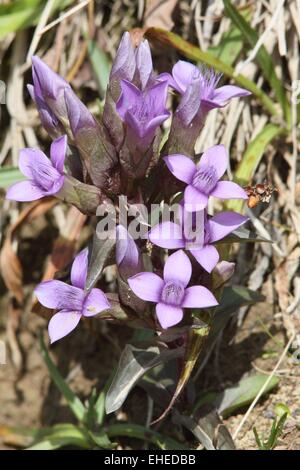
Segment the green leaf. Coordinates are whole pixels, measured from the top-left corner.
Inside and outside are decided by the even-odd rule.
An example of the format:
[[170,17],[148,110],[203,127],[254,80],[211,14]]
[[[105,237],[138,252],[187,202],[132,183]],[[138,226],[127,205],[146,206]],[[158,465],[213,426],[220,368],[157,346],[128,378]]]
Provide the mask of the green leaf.
[[262,237],[255,232],[244,227],[240,227],[234,231],[229,235],[223,239],[217,242],[216,241],[216,245],[238,243],[244,243],[265,242],[272,243],[272,240],[269,240],[263,237]]
[[59,424],[53,427],[49,433],[43,436],[43,438],[39,441],[30,446],[27,450],[53,450],[64,447],[70,445],[86,449],[92,448],[87,432],[83,430],[72,424],[65,423],[67,424]]
[[235,446],[232,438],[228,430],[221,420],[219,416],[215,410],[207,411],[198,410],[190,416],[188,415],[181,414],[175,409],[173,414],[175,423],[182,425],[188,429],[202,444],[207,450],[235,450]]
[[[37,23],[41,14],[45,7],[45,0],[14,0],[14,1],[4,5],[0,5],[0,39],[4,38],[9,33],[24,29]],[[53,9],[53,14],[58,9],[62,9],[72,3],[72,0],[56,0]]]
[[[236,61],[243,48],[244,38],[238,27],[234,24],[231,24],[230,28],[223,34],[219,42],[216,46],[212,46],[208,48],[208,52],[209,52],[216,57],[221,61],[228,65],[233,65]],[[247,7],[241,13],[248,21],[251,17],[251,8]]]
[[[237,385],[236,385],[227,389],[218,396],[214,401],[214,403],[217,407],[220,414],[224,417],[226,417],[238,410],[252,403],[269,377],[262,374],[256,374],[241,380]],[[272,377],[262,396],[267,394],[278,385],[279,381],[278,377]]]
[[176,49],[184,56],[191,60],[198,62],[200,61],[213,68],[217,71],[222,73],[229,78],[232,78],[236,84],[252,92],[260,101],[263,104],[270,114],[277,116],[278,112],[272,100],[252,81],[242,74],[235,75],[235,71],[230,65],[226,64],[217,58],[211,53],[202,51],[202,50],[186,41],[174,33],[158,28],[150,28],[146,31],[145,36],[152,41],[161,44],[165,44]]
[[47,367],[50,375],[53,381],[66,400],[70,409],[79,422],[84,422],[86,415],[86,409],[79,398],[72,391],[64,380],[54,363],[50,357],[46,349],[43,339],[41,334],[40,339],[40,344],[41,348],[42,356]]
[[102,274],[102,272],[108,261],[110,257],[115,246],[116,241],[114,237],[108,235],[108,238],[102,240],[98,237],[96,232],[93,239],[92,251],[91,254],[91,258],[89,264],[87,277],[85,289],[88,291],[93,288]]
[[98,89],[101,97],[103,98],[108,84],[111,66],[110,60],[107,55],[99,46],[95,41],[90,40],[88,43],[88,53],[89,57],[95,76],[98,85]]
[[25,180],[26,179],[19,169],[14,167],[2,167],[0,170],[0,187],[4,189],[8,188],[11,185],[19,181]]
[[[242,185],[248,185],[251,181],[261,160],[268,145],[277,137],[284,133],[285,129],[269,122],[249,144],[235,173],[235,181]],[[232,200],[227,204],[227,208],[239,212],[241,211],[243,204],[243,200]]]
[[126,345],[123,351],[119,362],[117,371],[108,391],[106,398],[106,413],[108,414],[113,412],[120,408],[126,399],[129,393],[136,383],[147,371],[160,364],[182,356],[183,354],[183,348],[178,348],[171,350],[166,349],[161,351],[156,347],[151,347],[146,350],[144,349],[137,348],[131,345]]
[[241,307],[247,305],[251,305],[265,300],[265,297],[258,292],[247,288],[242,286],[234,285],[236,286],[227,286],[224,288],[220,302],[215,311],[214,316],[214,320],[218,317],[230,315],[236,311]]
[[[290,110],[282,80],[277,77],[274,64],[271,56],[267,51],[265,47],[261,46],[256,55],[255,60],[259,65],[266,79],[269,83],[277,98],[277,99],[281,106],[286,120],[289,121],[290,117]],[[238,11],[230,0],[223,0],[225,11],[227,14],[240,30],[248,44],[253,49],[259,39],[259,35],[250,25],[247,21]]]
[[95,432],[89,432],[89,434],[94,443],[101,449],[110,449],[116,446],[112,443],[109,438],[107,434],[107,433],[102,430],[103,431]]
[[173,439],[165,436],[149,428],[142,426],[133,424],[129,424],[117,424],[109,426],[107,430],[107,433],[110,438],[117,437],[129,437],[144,440],[152,443],[162,450],[189,450],[189,447],[182,443],[180,443]]

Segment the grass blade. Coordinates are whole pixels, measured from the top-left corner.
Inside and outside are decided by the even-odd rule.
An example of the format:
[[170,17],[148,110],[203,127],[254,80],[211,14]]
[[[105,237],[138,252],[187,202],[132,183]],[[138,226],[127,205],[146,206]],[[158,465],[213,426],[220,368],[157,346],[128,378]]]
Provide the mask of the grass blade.
[[[269,83],[277,98],[282,108],[285,118],[289,123],[290,117],[290,108],[287,99],[282,81],[277,76],[275,72],[275,67],[271,56],[267,51],[265,47],[261,46],[256,55],[256,61],[259,65],[265,78]],[[253,49],[259,39],[258,33],[254,30],[243,16],[237,10],[230,0],[223,0],[226,13],[240,30],[248,44]]]
[[62,394],[66,400],[71,410],[79,422],[84,422],[86,415],[86,409],[79,398],[78,398],[68,386],[50,357],[44,343],[42,336],[40,336],[40,343],[42,356],[47,367],[50,375],[53,381]]

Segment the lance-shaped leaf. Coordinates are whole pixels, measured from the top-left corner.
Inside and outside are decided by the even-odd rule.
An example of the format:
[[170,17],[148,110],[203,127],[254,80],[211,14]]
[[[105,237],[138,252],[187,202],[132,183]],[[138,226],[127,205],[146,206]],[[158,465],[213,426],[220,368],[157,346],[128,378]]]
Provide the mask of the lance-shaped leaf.
[[94,184],[100,188],[107,186],[107,181],[110,170],[117,164],[117,158],[115,150],[103,126],[95,120],[84,104],[70,91],[66,89],[65,96],[68,116],[74,140],[82,158],[85,166]]
[[272,243],[272,240],[268,239],[265,238],[260,235],[257,234],[254,230],[250,230],[244,227],[240,227],[234,231],[230,234],[221,240],[216,242],[216,245],[228,244],[237,243],[246,243],[265,242]]
[[112,253],[116,242],[114,234],[109,235],[104,239],[98,238],[97,233],[94,235],[91,256],[89,262],[86,284],[85,289],[88,291],[93,288],[96,284],[101,275],[104,268],[111,260]]
[[[226,417],[235,412],[235,411],[248,405],[254,400],[264,385],[268,378],[268,375],[256,374],[249,377],[244,378],[236,385],[227,389],[216,397],[214,401],[215,406],[218,408],[220,414],[224,417]],[[264,391],[264,395],[268,393],[279,384],[279,379],[276,377],[272,377],[272,379]]]
[[194,434],[194,435],[203,445],[208,450],[235,450],[235,446],[232,438],[228,430],[215,410],[209,410],[206,406],[190,416],[180,414],[176,409],[174,412],[174,419],[177,424],[181,424]]
[[159,350],[157,347],[151,347],[147,350],[136,348],[131,345],[127,345],[123,351],[121,356],[116,374],[106,396],[106,412],[111,413],[120,408],[126,399],[130,391],[141,377],[148,371],[160,364],[182,356],[184,352],[182,348],[177,348],[172,350],[168,349]]

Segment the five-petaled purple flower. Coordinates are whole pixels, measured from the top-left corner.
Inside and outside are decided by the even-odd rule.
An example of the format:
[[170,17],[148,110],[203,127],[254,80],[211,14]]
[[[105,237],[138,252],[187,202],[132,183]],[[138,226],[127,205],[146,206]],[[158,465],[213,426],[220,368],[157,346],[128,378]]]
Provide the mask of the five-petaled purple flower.
[[191,212],[201,210],[207,207],[209,195],[223,199],[247,199],[248,197],[244,189],[234,182],[228,181],[218,181],[224,174],[228,164],[228,155],[224,145],[218,145],[210,148],[204,152],[197,166],[189,157],[178,154],[170,155],[163,158],[172,174],[178,179],[188,184],[184,193],[184,199],[186,210]]
[[162,328],[168,328],[179,323],[183,317],[183,308],[206,308],[218,305],[218,303],[214,296],[206,287],[198,285],[187,287],[191,277],[192,271],[191,263],[187,255],[181,249],[170,256],[165,263],[163,275],[163,279],[154,273],[144,272],[138,274],[128,279],[129,286],[135,294],[143,300],[156,303],[156,314]]
[[51,160],[41,151],[37,149],[26,148],[21,150],[19,158],[19,167],[21,171],[29,180],[18,182],[11,186],[7,191],[6,198],[12,200],[23,202],[37,200],[46,196],[50,196],[56,194],[62,189],[64,182],[64,176],[63,169],[67,146],[67,136],[65,135],[53,141],[50,151]]
[[136,140],[143,141],[143,145],[147,147],[153,138],[156,130],[169,116],[170,114],[166,108],[166,104],[168,84],[166,81],[157,83],[148,87],[143,92],[133,84],[125,80],[121,80],[121,95],[116,105],[118,113],[124,122],[132,140]]
[[49,336],[52,343],[60,339],[70,333],[78,324],[82,316],[87,317],[91,317],[111,307],[104,293],[99,288],[94,288],[88,293],[84,291],[87,274],[88,262],[88,251],[86,248],[75,257],[71,270],[71,286],[59,280],[51,280],[40,283],[35,289],[35,293],[40,303],[48,308],[59,310],[51,319],[48,326]]
[[178,223],[167,221],[161,223],[152,228],[148,235],[150,241],[154,244],[163,248],[170,249],[174,249],[183,248],[189,251],[206,271],[210,273],[215,267],[219,260],[219,253],[213,244],[223,238],[246,222],[248,218],[240,214],[230,211],[222,212],[210,218],[208,218],[204,210],[200,215],[198,222],[197,220],[196,213],[188,213],[179,205]]
[[[230,99],[237,97],[241,97],[251,95],[251,92],[237,86],[227,85],[217,88],[218,83],[221,77],[221,74],[217,74],[211,69],[206,69],[205,67],[199,68],[188,62],[180,60],[173,66],[172,75],[169,75],[169,85],[181,94],[184,94],[187,89],[192,82],[200,78],[201,86],[201,106],[205,106],[207,110],[225,106]],[[167,75],[162,73],[162,79],[166,79]]]

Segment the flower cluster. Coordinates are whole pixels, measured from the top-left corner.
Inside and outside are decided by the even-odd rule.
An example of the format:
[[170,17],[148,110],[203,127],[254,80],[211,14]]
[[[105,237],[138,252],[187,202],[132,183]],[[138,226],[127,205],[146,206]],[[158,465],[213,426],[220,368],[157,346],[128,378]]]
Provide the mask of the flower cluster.
[[[155,329],[172,327],[182,321],[189,323],[191,314],[184,315],[185,309],[207,309],[219,304],[211,289],[211,281],[204,281],[199,285],[199,273],[210,273],[220,265],[220,272],[224,270],[216,245],[248,220],[242,215],[227,210],[211,217],[208,213],[209,198],[230,199],[247,199],[245,191],[234,182],[222,179],[227,169],[229,156],[224,146],[217,145],[204,151],[199,161],[194,156],[195,143],[209,111],[226,105],[230,99],[250,95],[248,91],[232,85],[218,86],[221,76],[209,70],[181,60],[174,65],[172,73],[154,74],[149,43],[145,39],[135,48],[128,33],[124,33],[112,67],[102,115],[97,120],[76,95],[69,84],[37,57],[32,57],[33,85],[28,85],[29,92],[36,105],[43,126],[53,140],[50,150],[50,159],[39,149],[25,149],[20,152],[19,167],[27,180],[15,184],[7,191],[7,198],[16,201],[32,201],[47,196],[55,196],[76,207],[85,214],[95,215],[100,206],[115,205],[118,197],[127,196],[128,210],[142,204],[151,212],[151,202],[155,200],[167,205],[179,191],[181,195],[177,220],[159,223],[149,229],[146,239],[135,240],[121,220],[116,220],[116,229],[107,233],[114,239],[115,257],[98,242],[89,253],[86,248],[75,257],[70,274],[71,286],[59,280],[49,280],[38,285],[34,293],[43,306],[57,311],[48,323],[51,343],[63,337],[76,327],[82,317],[90,317],[104,311],[114,321],[121,310],[127,319],[133,315],[141,322],[145,318]],[[97,249],[103,250],[101,269],[110,262],[117,265],[116,291],[113,306],[102,291],[87,281],[89,269],[94,269],[97,262]],[[173,112],[168,99],[170,89],[179,94],[179,104]],[[176,186],[169,185],[168,194],[164,191],[167,181],[165,168],[174,176],[172,183],[181,182]],[[162,146],[164,128],[166,119],[170,119],[170,131]],[[138,218],[137,223],[147,226],[147,216]],[[156,303],[155,311],[157,322],[153,319],[151,303]],[[165,261],[166,250],[173,250]],[[164,249],[158,251],[153,245]]]

